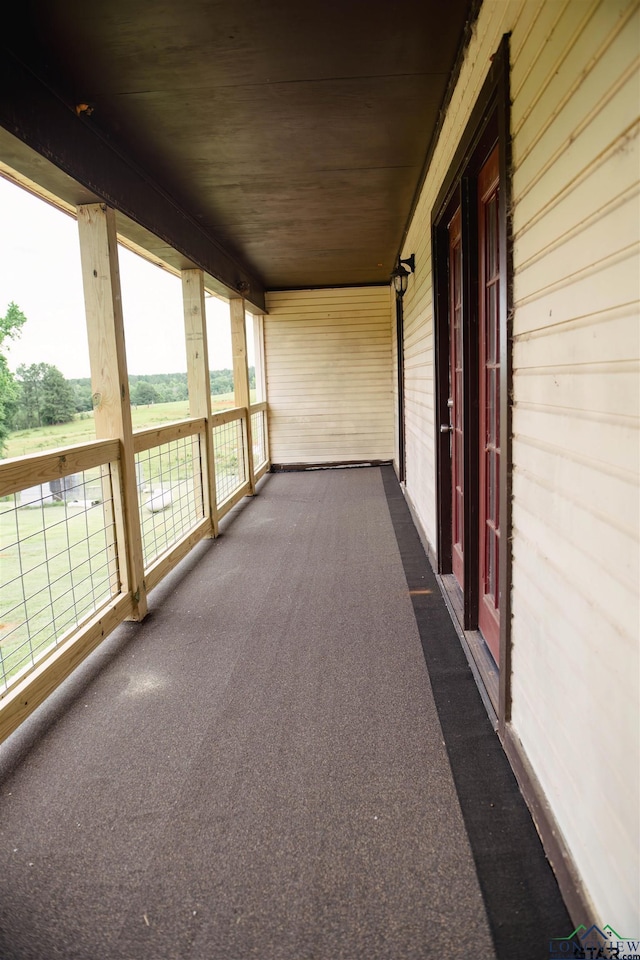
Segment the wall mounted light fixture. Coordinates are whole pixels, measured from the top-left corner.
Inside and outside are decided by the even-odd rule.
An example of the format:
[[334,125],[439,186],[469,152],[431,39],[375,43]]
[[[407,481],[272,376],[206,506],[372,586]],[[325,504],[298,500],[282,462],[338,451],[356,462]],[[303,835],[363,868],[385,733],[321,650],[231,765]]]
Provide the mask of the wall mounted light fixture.
[[409,275],[415,271],[415,254],[412,255],[404,260],[399,258],[395,268],[391,275],[391,280],[397,295],[402,298],[407,289]]

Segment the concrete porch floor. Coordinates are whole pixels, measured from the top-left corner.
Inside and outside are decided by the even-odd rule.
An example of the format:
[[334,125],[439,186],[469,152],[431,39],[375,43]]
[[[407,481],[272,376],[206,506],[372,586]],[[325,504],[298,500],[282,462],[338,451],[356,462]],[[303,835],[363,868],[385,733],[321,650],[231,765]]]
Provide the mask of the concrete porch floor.
[[201,958],[205,960],[406,960],[417,958],[525,960],[546,956],[549,938],[573,929],[518,788],[492,728],[390,467],[269,475],[256,497],[234,512],[218,540],[204,543],[151,595],[151,612],[143,624],[124,624],[0,750],[0,957],[4,960]]

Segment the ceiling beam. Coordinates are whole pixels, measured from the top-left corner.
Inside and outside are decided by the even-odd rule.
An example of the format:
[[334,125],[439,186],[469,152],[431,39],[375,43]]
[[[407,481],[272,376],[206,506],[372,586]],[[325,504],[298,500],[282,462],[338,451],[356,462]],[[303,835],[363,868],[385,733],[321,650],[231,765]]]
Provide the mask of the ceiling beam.
[[0,58],[0,126],[72,178],[79,186],[77,198],[65,197],[69,202],[80,204],[87,201],[87,191],[153,234],[221,284],[221,292],[244,296],[253,306],[264,309],[264,286],[260,278],[222,245],[210,232],[202,227],[112,142],[93,125],[89,111],[76,110],[77,105],[68,104],[6,48]]

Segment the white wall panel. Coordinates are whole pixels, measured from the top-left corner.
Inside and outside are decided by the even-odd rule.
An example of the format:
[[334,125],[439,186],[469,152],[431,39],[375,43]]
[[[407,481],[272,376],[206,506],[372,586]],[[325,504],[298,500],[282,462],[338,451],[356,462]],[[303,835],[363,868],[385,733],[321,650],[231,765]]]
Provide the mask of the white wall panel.
[[390,322],[390,290],[384,287],[356,288],[277,292],[268,294],[268,313],[264,321],[271,460],[277,464],[304,463],[308,464],[365,460],[392,460],[394,453],[393,371],[392,366],[392,330]]
[[[636,3],[571,4],[564,15],[562,35],[551,38],[552,56],[535,60],[529,78],[514,96],[514,202],[515,264],[513,459],[513,723],[544,789],[600,917],[617,916],[621,924],[639,924],[639,784],[638,537],[639,271],[638,60],[639,13]],[[598,769],[598,774],[585,792],[583,771]],[[593,696],[604,676],[611,695]],[[551,17],[553,4],[547,4],[542,14]],[[566,694],[574,707],[566,710]]]

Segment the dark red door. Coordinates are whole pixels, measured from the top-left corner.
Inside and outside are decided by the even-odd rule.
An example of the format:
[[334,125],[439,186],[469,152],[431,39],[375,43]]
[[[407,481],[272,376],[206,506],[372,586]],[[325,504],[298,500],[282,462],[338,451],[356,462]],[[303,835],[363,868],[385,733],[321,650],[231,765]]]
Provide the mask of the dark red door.
[[452,570],[460,586],[464,589],[464,447],[463,420],[463,358],[462,327],[462,256],[461,233],[461,212],[459,207],[448,226],[449,238],[449,301],[450,333],[449,410],[451,433],[451,464]]
[[499,593],[499,552],[500,536],[499,513],[500,439],[500,399],[499,390],[500,368],[499,316],[500,288],[498,199],[499,193],[499,172],[498,151],[496,147],[480,171],[478,183],[479,277],[479,493],[479,595],[478,624],[495,660],[499,661],[500,600]]

